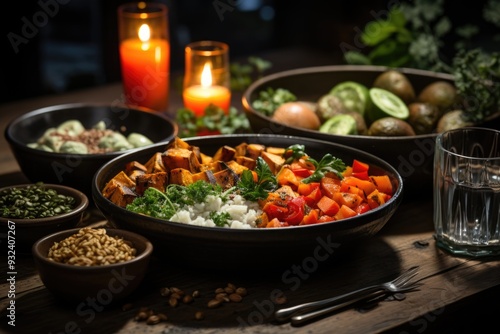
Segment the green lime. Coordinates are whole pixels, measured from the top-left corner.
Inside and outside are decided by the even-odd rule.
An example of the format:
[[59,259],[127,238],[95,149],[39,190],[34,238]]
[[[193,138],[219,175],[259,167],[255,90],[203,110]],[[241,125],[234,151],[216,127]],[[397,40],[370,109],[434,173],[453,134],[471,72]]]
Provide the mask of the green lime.
[[339,135],[350,135],[357,134],[357,124],[356,120],[353,116],[346,114],[337,114],[332,117],[322,124],[319,130],[320,132]]
[[345,108],[351,111],[354,111],[364,115],[370,104],[369,91],[367,87],[362,84],[356,82],[350,81],[346,81],[340,83],[336,85],[330,90],[330,94],[337,96],[342,102]]
[[367,111],[367,116],[371,122],[384,117],[392,117],[404,120],[409,117],[409,110],[406,104],[397,96],[393,93],[381,88],[372,88],[369,90],[369,94],[371,101],[371,107]]

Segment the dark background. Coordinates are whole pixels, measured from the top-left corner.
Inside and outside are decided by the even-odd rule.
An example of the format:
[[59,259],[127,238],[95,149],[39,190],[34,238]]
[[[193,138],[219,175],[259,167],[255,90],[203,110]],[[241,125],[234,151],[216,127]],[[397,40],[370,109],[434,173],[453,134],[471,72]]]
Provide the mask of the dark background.
[[[76,89],[120,81],[117,27],[117,6],[127,1],[109,0],[25,0],[4,2],[4,14],[1,21],[2,33],[2,59],[0,87],[0,103],[28,97],[66,92]],[[343,63],[340,43],[353,44],[366,23],[375,19],[375,15],[382,15],[394,1],[380,0],[310,0],[306,1],[252,0],[162,0],[169,7],[169,18],[171,46],[171,73],[182,73],[185,45],[195,40],[218,40],[230,44],[230,61],[244,60],[251,55],[262,56],[269,50],[286,49],[307,49],[324,56],[323,61],[332,64]],[[468,1],[461,3],[447,1],[447,14],[459,21],[480,21],[481,17],[475,17],[467,9],[468,4],[478,9],[483,1]]]

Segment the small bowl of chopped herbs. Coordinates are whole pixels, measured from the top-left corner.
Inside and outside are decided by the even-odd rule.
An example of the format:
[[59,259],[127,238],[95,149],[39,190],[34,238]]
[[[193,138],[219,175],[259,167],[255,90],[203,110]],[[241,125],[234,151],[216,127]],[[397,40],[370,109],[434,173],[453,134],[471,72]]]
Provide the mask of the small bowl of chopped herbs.
[[178,125],[162,113],[142,108],[123,105],[79,103],[71,103],[40,108],[24,114],[11,121],[5,129],[5,137],[24,175],[33,183],[40,182],[64,185],[78,189],[90,197],[92,179],[95,173],[103,164],[128,151],[149,146],[154,143],[167,142],[177,135]]
[[0,188],[0,226],[2,235],[7,245],[23,250],[29,249],[35,241],[49,234],[63,230],[74,228],[82,219],[85,211],[89,204],[88,196],[78,190],[65,186],[53,184],[36,183],[15,185]]

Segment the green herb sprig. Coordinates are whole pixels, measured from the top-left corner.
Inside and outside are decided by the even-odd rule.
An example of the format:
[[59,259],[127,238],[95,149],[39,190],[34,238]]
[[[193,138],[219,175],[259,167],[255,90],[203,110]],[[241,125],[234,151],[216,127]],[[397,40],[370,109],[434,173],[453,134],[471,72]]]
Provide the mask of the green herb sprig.
[[307,183],[316,182],[320,181],[325,175],[327,173],[331,172],[338,176],[339,178],[343,178],[342,172],[346,169],[345,163],[340,159],[333,156],[329,153],[328,153],[322,157],[322,158],[319,162],[311,157],[308,157],[307,161],[313,164],[316,170],[308,177],[302,180],[303,183]]
[[258,157],[256,161],[256,166],[255,170],[258,178],[257,182],[254,181],[253,174],[250,170],[244,170],[237,185],[237,187],[241,195],[246,199],[252,201],[256,201],[260,199],[265,199],[268,197],[268,193],[274,191],[277,187],[277,181],[268,164],[264,161],[262,157]]

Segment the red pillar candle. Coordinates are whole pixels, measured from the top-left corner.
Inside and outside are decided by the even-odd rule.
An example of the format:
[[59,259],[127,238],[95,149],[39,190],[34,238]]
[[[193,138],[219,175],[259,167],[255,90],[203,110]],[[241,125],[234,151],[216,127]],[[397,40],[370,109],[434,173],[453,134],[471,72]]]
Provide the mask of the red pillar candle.
[[166,15],[166,6],[159,4],[138,3],[125,5],[120,8],[120,31],[121,35],[119,49],[125,101],[129,105],[145,107],[156,111],[165,112],[168,107],[170,48],[167,34]]

